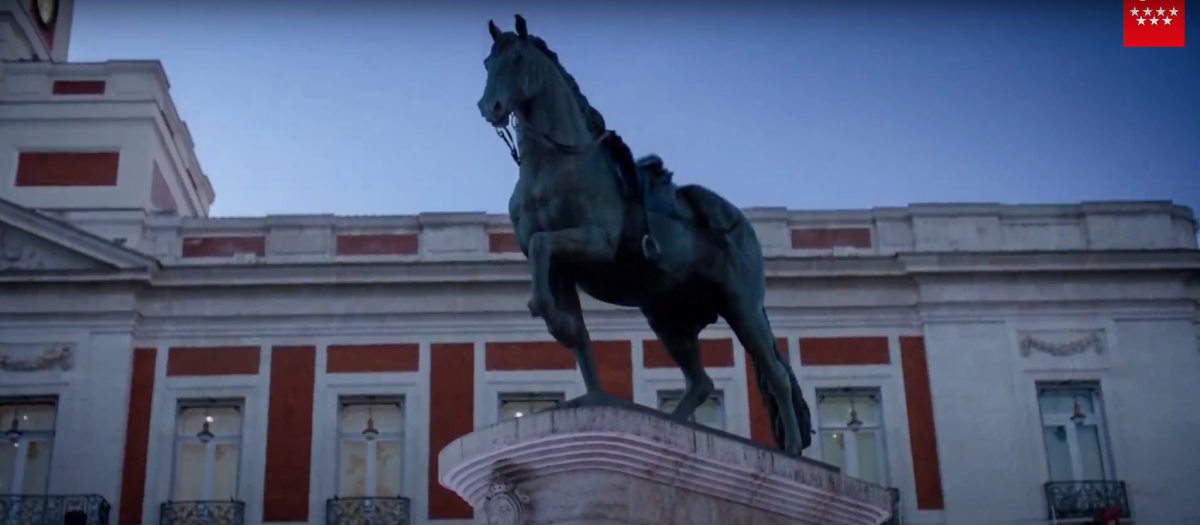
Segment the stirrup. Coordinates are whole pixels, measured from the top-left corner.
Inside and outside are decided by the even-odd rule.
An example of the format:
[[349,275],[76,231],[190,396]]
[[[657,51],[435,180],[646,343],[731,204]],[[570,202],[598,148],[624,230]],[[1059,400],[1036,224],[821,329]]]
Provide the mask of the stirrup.
[[641,247],[642,247],[644,257],[649,261],[654,262],[659,260],[661,256],[661,253],[659,245],[655,239],[648,234],[645,234],[642,239]]

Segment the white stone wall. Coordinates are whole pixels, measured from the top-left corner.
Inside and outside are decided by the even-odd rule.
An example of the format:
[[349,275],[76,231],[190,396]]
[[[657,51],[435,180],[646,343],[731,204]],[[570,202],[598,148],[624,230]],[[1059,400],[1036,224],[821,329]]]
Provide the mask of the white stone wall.
[[[194,146],[185,123],[175,111],[165,73],[158,61],[112,61],[103,63],[7,62],[0,65],[3,81],[0,99],[7,107],[0,121],[0,197],[30,208],[150,210],[152,161],[158,164],[183,216],[188,214],[187,199],[198,216],[206,216],[215,194],[194,153]],[[116,187],[14,187],[18,151],[49,152],[94,151],[120,151],[120,161]],[[95,95],[54,95],[54,81],[104,81],[104,93]]]
[[49,492],[60,494],[100,494],[110,502],[118,502],[124,448],[132,361],[133,329],[130,292],[119,290],[98,292],[76,288],[54,293],[27,294],[8,290],[0,294],[0,353],[10,358],[29,359],[41,351],[65,346],[71,348],[73,359],[68,370],[58,366],[35,372],[0,371],[0,397],[17,399],[21,396],[54,396],[58,398]]
[[[1133,205],[1114,205],[1119,219],[1108,248],[1078,252],[1068,239],[1086,222],[1007,229],[1008,219],[979,219],[993,211],[979,210],[962,221],[921,211],[874,213],[875,248],[849,253],[810,253],[780,244],[786,229],[856,225],[856,212],[766,214],[775,249],[769,259],[769,308],[776,335],[788,339],[790,357],[811,404],[820,388],[869,387],[882,392],[888,483],[901,489],[906,523],[979,525],[1046,522],[1042,484],[1048,477],[1034,385],[1045,380],[1099,381],[1116,479],[1126,481],[1137,524],[1174,525],[1196,521],[1200,512],[1189,491],[1200,482],[1200,459],[1187,447],[1200,432],[1192,405],[1200,390],[1192,381],[1200,370],[1200,290],[1193,276],[1200,261],[1178,229],[1194,231],[1194,221],[1179,208],[1151,203],[1138,208],[1154,218],[1121,223]],[[165,265],[128,284],[72,285],[70,275],[101,279],[108,264],[86,258],[131,261],[109,242],[73,247],[82,237],[65,235],[30,244],[59,270],[76,263],[89,274],[65,274],[28,268],[0,272],[0,350],[19,353],[30,344],[69,343],[79,351],[70,371],[0,374],[0,395],[56,394],[61,403],[51,491],[102,493],[118,511],[133,347],[159,349],[142,521],[152,524],[171,484],[173,408],[179,398],[231,395],[247,399],[240,489],[251,525],[261,519],[272,345],[315,345],[317,350],[309,524],[323,523],[325,501],[335,490],[333,447],[337,397],[350,394],[400,393],[407,397],[405,491],[413,500],[416,523],[424,523],[430,449],[428,437],[430,345],[441,342],[475,344],[475,427],[494,422],[499,392],[559,391],[571,396],[583,391],[577,372],[497,372],[484,370],[486,342],[550,340],[542,323],[525,312],[527,269],[519,254],[489,254],[486,234],[505,231],[503,218],[476,214],[427,214],[416,217],[348,218],[322,216],[187,220],[71,210],[59,218],[82,221],[97,234],[125,235],[144,219],[153,237],[129,247],[152,246]],[[899,345],[901,336],[925,336],[945,509],[918,510]],[[642,369],[642,340],[652,337],[638,313],[588,300],[584,303],[594,340],[631,340],[634,400],[654,405],[657,390],[682,387],[677,370]],[[258,375],[229,378],[166,377],[169,346],[252,345],[263,348]],[[418,343],[421,370],[407,373],[324,374],[327,344]],[[799,367],[802,337],[887,337],[890,357],[888,365]],[[352,258],[323,254],[339,231],[420,231],[423,237],[417,254]],[[176,242],[184,236],[232,233],[266,235],[267,256],[255,261],[216,258],[181,261]],[[744,355],[735,343],[734,368],[711,373],[725,394],[727,428],[745,436],[749,431]],[[1062,342],[1098,333],[1105,347],[1062,357],[1020,350],[1024,336]],[[1139,240],[1176,243],[1167,250],[1115,248]],[[1046,209],[1009,207],[996,217],[1046,215]],[[703,336],[728,339],[728,328],[718,323]],[[15,229],[38,222],[7,219]],[[1088,218],[1095,206],[1072,208]],[[1041,246],[1041,251],[1020,251],[1018,246]],[[11,241],[28,242],[28,230]],[[807,452],[819,458],[819,444]]]
[[[1188,414],[1187,400],[1200,394],[1200,387],[1193,379],[1200,370],[1200,354],[1195,350],[1192,305],[1179,305],[1175,289],[1167,283],[1129,281],[1121,282],[1079,281],[1039,287],[1039,300],[1015,304],[1004,296],[1021,295],[1020,285],[1004,293],[1005,281],[977,285],[974,290],[939,290],[940,294],[979,302],[961,307],[956,319],[941,311],[938,319],[926,319],[925,329],[948,523],[1031,523],[1045,520],[1045,499],[1040,487],[1049,477],[1035,384],[1046,381],[1099,381],[1115,479],[1126,482],[1136,523],[1189,523],[1200,520],[1200,504],[1188,496],[1200,478],[1200,457],[1188,448],[1200,431],[1200,420]],[[1089,348],[1075,355],[1055,356],[1035,351],[1023,356],[1019,342],[1025,335],[1060,343],[1079,339],[1099,333],[1103,349]],[[1104,297],[1140,297],[1138,303],[1116,301],[1104,304]],[[1002,304],[984,309],[989,299]]]

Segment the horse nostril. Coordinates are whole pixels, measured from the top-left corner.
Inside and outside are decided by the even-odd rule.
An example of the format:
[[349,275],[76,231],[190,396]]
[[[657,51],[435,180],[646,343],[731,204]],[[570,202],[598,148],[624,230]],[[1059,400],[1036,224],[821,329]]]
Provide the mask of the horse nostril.
[[495,113],[499,114],[502,110],[502,106],[500,101],[495,101],[491,110]]

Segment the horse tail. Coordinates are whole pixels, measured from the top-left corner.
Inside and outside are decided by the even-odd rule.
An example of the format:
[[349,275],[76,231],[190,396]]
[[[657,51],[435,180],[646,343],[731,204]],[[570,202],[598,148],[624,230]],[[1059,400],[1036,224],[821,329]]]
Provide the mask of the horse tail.
[[[776,339],[772,336],[772,356],[788,373],[790,385],[789,390],[792,402],[800,428],[802,450],[808,448],[812,441],[812,429],[810,412],[793,370],[782,357]],[[769,372],[766,367],[761,364],[755,367],[755,373],[758,390],[767,410],[772,436],[778,448],[783,451],[786,447],[785,432],[779,405],[772,394],[769,384]],[[767,314],[764,306],[762,314],[766,319]]]

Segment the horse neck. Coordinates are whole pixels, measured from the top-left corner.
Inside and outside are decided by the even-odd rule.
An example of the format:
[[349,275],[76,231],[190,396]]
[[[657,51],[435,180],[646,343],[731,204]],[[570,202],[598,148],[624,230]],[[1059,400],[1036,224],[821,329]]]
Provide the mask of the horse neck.
[[[552,80],[543,83],[541,90],[531,101],[525,114],[519,117],[528,120],[529,125],[535,130],[539,131],[555,142],[566,145],[582,145],[593,141],[581,108],[571,88],[559,74],[552,74]],[[520,139],[522,150],[527,148],[545,149],[544,145],[521,134]]]

